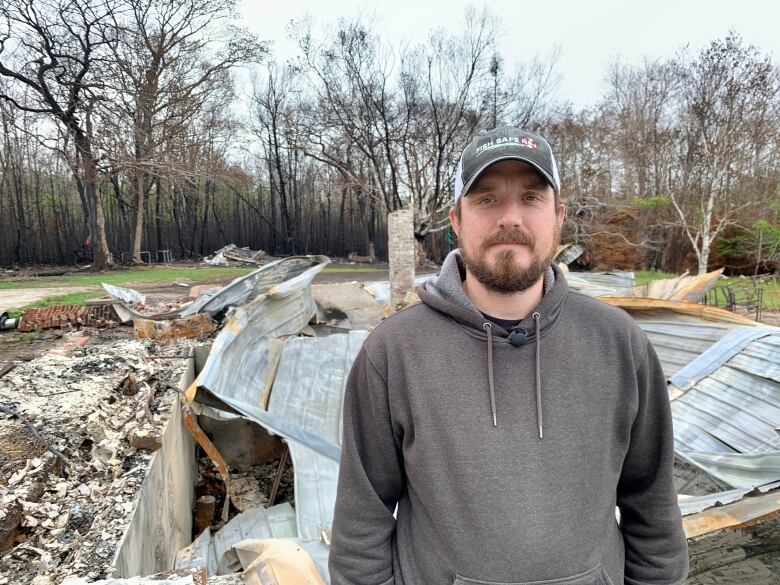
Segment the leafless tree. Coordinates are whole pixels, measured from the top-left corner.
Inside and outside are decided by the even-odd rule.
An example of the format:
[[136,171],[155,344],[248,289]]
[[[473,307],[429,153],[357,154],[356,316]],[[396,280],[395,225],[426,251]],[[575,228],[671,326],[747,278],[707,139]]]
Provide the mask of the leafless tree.
[[771,58],[752,46],[745,46],[738,34],[730,33],[725,39],[713,41],[693,59],[684,51],[676,61],[676,69],[679,80],[680,133],[678,143],[678,152],[681,162],[670,193],[672,204],[697,257],[699,273],[706,272],[713,243],[725,228],[736,223],[741,212],[758,202],[737,190],[742,178],[762,163],[768,152],[764,130],[772,127],[777,117],[778,84]]
[[146,198],[155,179],[170,163],[164,152],[173,137],[201,110],[206,98],[228,80],[223,74],[240,64],[258,61],[265,49],[252,35],[229,24],[235,13],[236,0],[119,0],[120,10],[114,12],[111,26],[104,29],[106,38],[116,38],[116,43],[112,43],[111,77],[116,81],[116,93],[123,115],[117,124],[132,130],[131,151],[124,165],[132,175],[134,215],[131,236],[131,255],[133,262],[140,263]]
[[93,114],[104,93],[101,73],[110,47],[114,40],[100,35],[100,27],[108,21],[114,8],[112,2],[92,3],[85,0],[63,0],[42,4],[28,0],[15,0],[0,5],[0,15],[6,28],[0,36],[0,74],[8,80],[0,96],[21,111],[48,116],[54,124],[61,125],[73,141],[76,153],[72,169],[88,214],[89,241],[94,251],[94,269],[102,269],[112,263],[105,232],[105,221],[98,186],[98,162],[100,155],[95,146]]

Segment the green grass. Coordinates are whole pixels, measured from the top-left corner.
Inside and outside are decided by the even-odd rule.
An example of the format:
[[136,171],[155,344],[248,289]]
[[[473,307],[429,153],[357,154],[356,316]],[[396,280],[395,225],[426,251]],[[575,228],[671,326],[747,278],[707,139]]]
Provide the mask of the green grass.
[[[731,287],[735,295],[737,304],[743,304],[750,300],[755,295],[754,291],[755,287],[752,280],[748,278],[730,277],[726,277],[718,280],[713,288],[722,288]],[[768,282],[762,282],[756,287],[763,290],[762,299],[762,308],[770,310],[780,310],[780,280],[775,279]],[[725,296],[722,291],[718,291],[717,296],[717,304],[721,306],[725,305]],[[715,293],[711,292],[709,298],[712,299],[716,298]]]
[[33,308],[40,308],[58,304],[67,305],[84,305],[87,298],[94,298],[96,295],[96,291],[89,291],[87,292],[80,292],[48,297],[37,301],[26,307],[26,309]]
[[[737,304],[745,304],[754,293],[754,287],[752,279],[736,277],[720,277],[712,288],[722,288],[731,287],[734,292]],[[760,283],[757,287],[763,289],[762,306],[763,310],[780,310],[780,280],[776,279],[768,282]],[[641,285],[651,281],[669,278],[674,278],[680,275],[655,270],[639,270],[634,272],[636,285]],[[725,296],[720,290],[717,294],[717,303],[720,307],[725,305]],[[708,297],[709,302],[716,299],[715,292],[711,292]]]
[[40,329],[35,329],[35,330],[18,334],[18,339],[25,342],[30,343],[36,340],[41,336],[42,330]]
[[[149,267],[93,273],[89,272],[59,276],[31,278],[29,279],[0,281],[0,290],[27,288],[88,287],[97,287],[102,283],[128,287],[138,284],[160,282],[190,281],[194,282],[218,279],[230,280],[253,271],[253,267],[188,267],[184,268],[168,267]],[[327,266],[323,271],[327,273],[348,273],[375,272],[383,268],[361,266]]]
[[171,267],[152,267],[148,268],[136,268],[124,270],[115,270],[98,273],[89,272],[59,276],[43,277],[18,280],[0,281],[0,289],[78,287],[96,287],[103,283],[124,286],[140,283],[175,281],[185,280],[190,281],[200,281],[220,278],[231,279],[250,272],[252,268],[201,267],[175,268]]
[[651,270],[641,270],[635,271],[635,285],[642,285],[651,281],[670,278],[674,278],[680,275],[673,274],[653,269]]

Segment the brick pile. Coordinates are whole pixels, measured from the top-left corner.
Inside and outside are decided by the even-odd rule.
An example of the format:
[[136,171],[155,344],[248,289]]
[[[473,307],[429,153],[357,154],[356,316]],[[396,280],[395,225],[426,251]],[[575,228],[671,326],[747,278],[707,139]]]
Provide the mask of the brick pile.
[[105,327],[114,325],[120,321],[111,305],[100,305],[87,307],[78,305],[53,305],[48,307],[31,309],[24,313],[18,327],[18,331],[29,332],[37,329],[60,328],[66,326],[78,326]]

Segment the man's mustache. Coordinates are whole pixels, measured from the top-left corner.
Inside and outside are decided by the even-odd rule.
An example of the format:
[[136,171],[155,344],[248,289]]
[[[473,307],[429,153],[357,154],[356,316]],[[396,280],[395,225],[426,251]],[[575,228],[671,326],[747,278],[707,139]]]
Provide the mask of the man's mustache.
[[483,251],[494,245],[505,244],[518,244],[527,245],[532,251],[535,247],[535,238],[530,234],[522,230],[513,228],[500,231],[483,241],[481,247]]

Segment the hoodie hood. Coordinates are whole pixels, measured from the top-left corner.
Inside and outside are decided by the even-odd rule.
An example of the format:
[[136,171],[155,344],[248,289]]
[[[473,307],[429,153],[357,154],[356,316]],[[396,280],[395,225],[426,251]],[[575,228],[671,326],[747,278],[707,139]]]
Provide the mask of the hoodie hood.
[[544,295],[537,307],[509,332],[486,319],[465,294],[462,284],[466,274],[460,252],[456,249],[447,256],[439,275],[429,280],[417,290],[422,302],[434,309],[450,316],[459,322],[477,330],[485,337],[487,345],[487,373],[490,404],[494,428],[498,426],[498,415],[496,406],[493,359],[494,334],[499,336],[498,342],[507,343],[519,347],[532,343],[535,347],[535,380],[538,438],[543,439],[543,421],[541,359],[541,340],[545,330],[553,325],[561,311],[568,291],[568,286],[559,269],[551,264],[544,278]]

